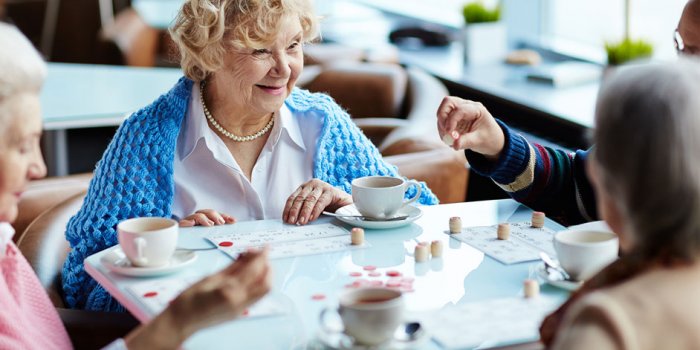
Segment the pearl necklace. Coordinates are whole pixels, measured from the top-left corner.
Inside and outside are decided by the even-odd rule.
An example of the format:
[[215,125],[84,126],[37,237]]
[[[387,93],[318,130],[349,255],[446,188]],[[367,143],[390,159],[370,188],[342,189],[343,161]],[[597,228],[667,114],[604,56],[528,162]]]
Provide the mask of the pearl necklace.
[[200,84],[200,100],[203,107],[204,113],[207,119],[215,129],[225,136],[232,140],[236,142],[245,142],[254,140],[262,136],[272,129],[274,122],[274,113],[269,121],[262,129],[255,133],[250,135],[244,136],[239,136],[232,133],[227,130],[218,123],[210,113],[205,103],[204,96],[204,89],[205,83],[202,81]]

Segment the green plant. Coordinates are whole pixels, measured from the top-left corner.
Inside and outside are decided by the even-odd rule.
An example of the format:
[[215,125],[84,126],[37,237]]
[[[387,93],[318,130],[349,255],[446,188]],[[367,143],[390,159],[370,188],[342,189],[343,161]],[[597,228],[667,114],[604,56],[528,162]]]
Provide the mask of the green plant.
[[626,38],[619,42],[615,43],[607,42],[605,45],[609,65],[619,65],[634,59],[651,57],[653,53],[653,45],[643,40],[634,40]]
[[463,13],[464,19],[467,24],[481,23],[488,22],[494,22],[499,21],[501,14],[501,7],[500,3],[495,7],[491,9],[487,8],[481,1],[477,1],[471,3],[465,4],[463,8]]

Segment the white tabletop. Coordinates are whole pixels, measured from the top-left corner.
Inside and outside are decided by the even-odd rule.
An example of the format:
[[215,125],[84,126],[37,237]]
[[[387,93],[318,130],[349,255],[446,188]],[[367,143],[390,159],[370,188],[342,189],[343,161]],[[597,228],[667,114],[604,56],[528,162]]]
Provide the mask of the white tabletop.
[[[318,334],[318,316],[323,308],[337,304],[337,297],[354,278],[348,273],[362,270],[362,266],[373,265],[381,269],[399,270],[405,276],[415,277],[414,286],[415,292],[404,294],[409,318],[437,310],[450,303],[456,304],[498,298],[522,296],[523,281],[531,277],[536,262],[505,265],[485,255],[480,251],[455,239],[451,239],[447,233],[449,217],[460,216],[464,226],[483,226],[506,222],[530,221],[531,210],[511,200],[500,200],[421,207],[424,216],[411,225],[391,230],[367,230],[366,237],[372,248],[290,258],[271,260],[274,276],[272,298],[285,305],[286,315],[261,318],[241,319],[198,332],[184,346],[191,349],[212,348],[270,349],[302,348]],[[86,258],[85,265],[87,271],[141,321],[147,321],[153,317],[140,302],[128,292],[127,287],[146,279],[122,276],[108,271],[100,262],[104,251]],[[201,227],[181,229],[179,247],[198,248],[212,246],[202,238],[211,233],[239,232],[279,227],[280,221],[267,220],[237,223],[233,225],[208,228]],[[199,258],[187,269],[164,278],[202,276],[215,272],[231,263],[231,259],[219,250],[198,251]],[[444,241],[444,257],[423,263],[415,263],[411,255],[417,242],[439,240]],[[549,286],[543,286],[542,294],[563,301],[568,293]],[[547,218],[546,227],[559,231],[564,228]],[[323,294],[328,297],[322,301],[311,300],[314,294]],[[431,340],[426,348],[438,349],[439,345]],[[498,340],[489,339],[489,345],[498,345]],[[330,222],[330,218],[323,218],[319,222]]]
[[145,68],[118,66],[79,64],[49,63],[47,80],[42,90],[41,100],[45,130],[108,126],[118,126],[131,113],[151,103],[159,96],[169,91],[182,75],[181,69],[169,68]]

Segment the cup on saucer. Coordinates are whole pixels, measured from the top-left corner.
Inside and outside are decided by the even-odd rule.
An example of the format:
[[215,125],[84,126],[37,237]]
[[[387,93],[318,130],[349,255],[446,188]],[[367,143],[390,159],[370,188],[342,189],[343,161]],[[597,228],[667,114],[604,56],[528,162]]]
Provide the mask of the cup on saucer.
[[338,309],[327,308],[323,310],[320,316],[320,324],[329,330],[327,316],[332,313],[337,313],[342,321],[343,332],[354,339],[354,343],[360,345],[375,346],[387,343],[393,339],[395,332],[403,319],[404,304],[402,293],[396,290],[384,288],[362,288],[346,290],[341,296]]
[[[352,181],[352,194],[354,205],[361,214],[368,217],[377,218],[389,218],[394,217],[399,210],[409,204],[417,200],[421,194],[421,188],[418,182],[411,180],[408,181],[401,178],[388,176],[369,176],[365,177],[357,178]],[[405,193],[411,185],[416,187],[416,195],[407,200],[404,200]]]
[[581,281],[586,280],[591,277],[610,263],[617,259],[619,248],[619,243],[617,235],[611,232],[583,230],[566,230],[557,233],[554,238],[554,246],[557,256],[562,268],[568,273],[573,280]]
[[148,267],[148,268],[165,266],[169,263],[175,251],[178,240],[178,223],[174,220],[166,218],[152,217],[143,217],[124,220],[117,225],[118,239],[120,247],[132,265],[136,267]]

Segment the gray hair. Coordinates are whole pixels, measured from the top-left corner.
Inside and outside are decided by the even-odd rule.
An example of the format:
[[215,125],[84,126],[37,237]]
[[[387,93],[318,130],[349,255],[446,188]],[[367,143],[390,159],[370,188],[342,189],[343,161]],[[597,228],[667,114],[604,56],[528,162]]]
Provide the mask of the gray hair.
[[46,76],[46,66],[39,54],[26,37],[14,27],[8,24],[0,23],[0,115],[2,117],[3,105],[6,100],[15,95],[23,93],[29,93],[38,94],[42,86]]
[[678,62],[663,64],[650,64],[622,69],[604,82],[600,92],[596,109],[596,119],[594,159],[599,164],[604,189],[616,200],[635,238],[632,254],[641,259],[657,259],[687,261],[694,261],[700,249],[700,97],[700,61],[681,58]]

